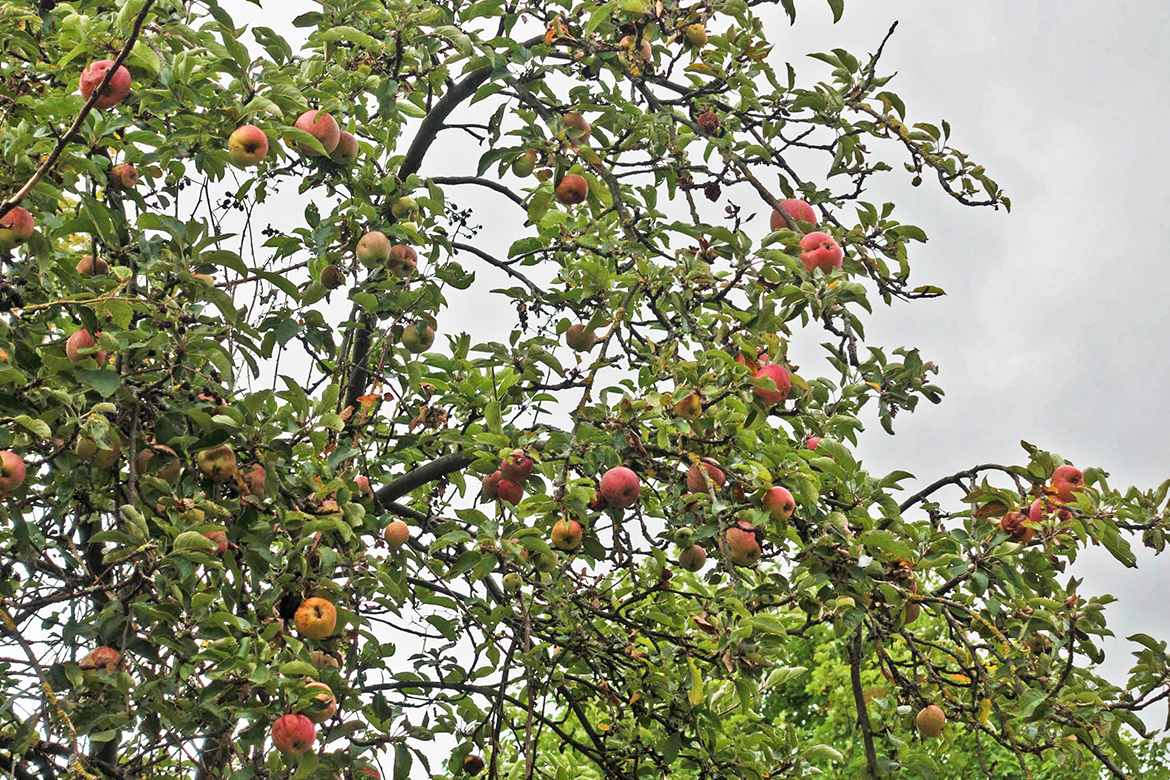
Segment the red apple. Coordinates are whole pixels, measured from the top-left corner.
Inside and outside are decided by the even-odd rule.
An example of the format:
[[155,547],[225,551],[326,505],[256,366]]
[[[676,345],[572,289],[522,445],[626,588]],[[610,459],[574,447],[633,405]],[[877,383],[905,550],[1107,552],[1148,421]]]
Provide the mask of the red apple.
[[1034,533],[1034,529],[1024,524],[1029,520],[1028,516],[1018,511],[1014,511],[1006,514],[1000,521],[1000,529],[1009,534],[1013,541],[1026,545],[1031,541]]
[[498,470],[482,478],[482,497],[489,500],[498,498],[498,489],[502,476],[502,472]]
[[579,523],[575,520],[567,520],[562,518],[554,526],[551,532],[551,541],[553,546],[565,551],[571,551],[577,549],[581,544],[583,537],[583,532]]
[[116,189],[131,189],[138,183],[139,175],[137,171],[132,165],[123,163],[112,167],[108,177],[109,186]]
[[725,540],[731,562],[741,566],[752,566],[758,561],[762,553],[761,548],[756,536],[754,527],[745,521],[739,521],[735,526],[728,528],[725,534]]
[[409,538],[410,532],[409,526],[403,520],[396,520],[387,525],[384,531],[384,538],[392,550],[400,549],[406,542]]
[[417,268],[418,257],[415,249],[405,244],[394,245],[390,250],[387,260],[388,271],[399,277],[406,278],[412,276]]
[[24,208],[17,206],[9,210],[0,220],[0,252],[7,252],[24,243],[32,236],[35,228],[35,223],[31,214]]
[[[326,155],[331,154],[339,144],[341,131],[336,121],[328,114],[315,109],[311,109],[301,114],[295,122],[295,127],[308,133],[318,140],[324,149]],[[304,145],[299,145],[302,151],[311,155],[316,155],[315,151]]]
[[811,274],[814,270],[819,268],[825,275],[842,266],[843,256],[843,250],[834,238],[826,233],[817,231],[806,234],[800,242],[800,258],[807,272]]
[[257,165],[264,160],[268,152],[269,144],[266,134],[257,126],[250,124],[246,124],[233,131],[228,140],[228,152],[230,160],[234,166],[241,169]]
[[678,562],[683,569],[690,572],[696,572],[703,568],[707,559],[707,554],[704,548],[697,544],[693,544],[679,553]]
[[808,437],[805,442],[806,448],[810,450],[816,450],[819,444],[822,441],[822,437],[817,437]]
[[336,714],[338,708],[336,700],[331,689],[326,683],[315,681],[304,684],[307,690],[320,691],[313,697],[315,702],[320,703],[319,706],[314,705],[312,709],[306,712],[305,716],[318,725],[328,720]]
[[[780,208],[796,222],[806,222],[816,226],[818,220],[812,205],[801,199],[788,199],[780,202]],[[774,231],[787,228],[787,224],[780,212],[774,209],[770,218],[770,228]]]
[[532,459],[526,455],[522,449],[516,449],[505,458],[501,464],[500,470],[504,478],[518,483],[523,481],[531,474],[534,464]]
[[228,551],[229,543],[225,530],[216,530],[214,531],[203,532],[203,536],[207,538],[216,544],[215,555],[222,556]]
[[1078,469],[1070,465],[1062,465],[1056,469],[1052,476],[1051,487],[1057,498],[1063,502],[1070,503],[1075,501],[1075,493],[1084,488],[1083,473]]
[[794,498],[790,491],[783,487],[775,486],[768,490],[762,498],[762,505],[769,512],[772,519],[786,521],[791,517],[796,507]]
[[788,371],[782,366],[775,364],[768,364],[760,368],[754,375],[754,379],[769,379],[775,386],[775,390],[764,387],[753,387],[753,392],[763,403],[771,405],[783,402],[788,396],[791,390],[791,377]]
[[369,477],[364,475],[360,475],[354,480],[361,492],[373,494],[373,492]]
[[26,476],[26,465],[22,457],[11,451],[2,451],[0,455],[0,498],[6,497],[22,485]]
[[310,597],[301,603],[294,615],[294,623],[299,633],[306,637],[314,639],[322,639],[331,635],[336,627],[337,615],[336,607],[326,599],[318,597]]
[[353,165],[356,161],[359,155],[359,146],[357,140],[353,135],[346,131],[340,131],[338,143],[329,156],[332,161],[340,165],[349,166]]
[[500,479],[497,484],[498,496],[499,499],[516,506],[521,500],[523,496],[523,488],[519,483],[505,479]]
[[96,337],[100,337],[100,332],[91,336],[87,330],[83,328],[74,332],[67,340],[65,349],[68,359],[75,363],[82,361],[87,357],[93,357],[99,366],[104,365],[107,355],[106,350],[100,350],[94,353],[81,354],[81,350],[96,347]]
[[596,342],[596,334],[591,330],[586,330],[586,326],[578,323],[570,326],[566,331],[564,335],[566,345],[571,349],[578,352],[587,352],[591,350]]
[[277,750],[286,755],[299,755],[311,749],[316,735],[316,726],[308,717],[298,714],[286,714],[276,720],[272,728],[272,741]]
[[360,238],[356,247],[356,258],[364,265],[372,267],[386,264],[390,257],[392,246],[387,236],[380,231],[369,231]]
[[260,499],[264,498],[266,494],[266,470],[262,464],[256,463],[253,468],[242,475],[243,485],[241,491],[242,495],[253,495]]
[[653,57],[653,51],[650,41],[643,37],[639,44],[636,35],[626,35],[619,42],[619,56],[623,63],[631,67],[640,67],[651,62]]
[[624,509],[631,507],[637,502],[641,487],[637,474],[627,467],[619,466],[608,470],[602,477],[599,484],[599,492],[609,505],[615,508]]
[[[102,92],[93,107],[100,109],[108,109],[114,107],[128,96],[131,86],[131,76],[128,70],[123,66],[119,66],[108,85]],[[87,101],[105,77],[106,73],[114,64],[113,60],[104,59],[99,61],[92,62],[82,73],[79,80],[79,90]]]
[[562,178],[555,188],[555,195],[558,201],[565,205],[574,205],[584,202],[588,195],[588,182],[583,176],[576,174],[568,174]]
[[686,484],[689,491],[706,494],[708,491],[707,482],[708,478],[717,492],[723,487],[726,481],[725,475],[715,460],[710,458],[703,458],[701,463],[693,463],[688,470],[686,477]]

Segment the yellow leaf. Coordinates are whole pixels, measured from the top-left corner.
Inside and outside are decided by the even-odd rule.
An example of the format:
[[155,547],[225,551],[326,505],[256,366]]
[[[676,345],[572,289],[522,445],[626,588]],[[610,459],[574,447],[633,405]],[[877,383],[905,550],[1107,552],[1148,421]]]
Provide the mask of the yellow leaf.
[[688,696],[688,700],[692,706],[697,706],[704,700],[704,686],[700,670],[691,658],[688,658],[688,663],[691,673],[691,688]]

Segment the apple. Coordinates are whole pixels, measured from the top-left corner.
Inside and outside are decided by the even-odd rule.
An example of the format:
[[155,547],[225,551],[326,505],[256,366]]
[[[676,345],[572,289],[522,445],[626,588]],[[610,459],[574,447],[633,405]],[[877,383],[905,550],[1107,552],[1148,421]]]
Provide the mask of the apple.
[[243,482],[241,491],[243,495],[253,495],[260,499],[264,498],[266,494],[266,470],[262,464],[257,463],[248,471],[244,473],[241,478]]
[[305,600],[297,609],[294,616],[294,624],[299,633],[307,638],[320,639],[330,636],[336,627],[337,615],[336,607],[328,600],[318,597],[312,597]]
[[93,357],[99,366],[104,365],[107,355],[105,350],[82,354],[80,350],[93,348],[97,346],[96,337],[100,337],[100,332],[92,335],[83,328],[74,332],[67,340],[65,349],[68,359],[72,362],[77,363],[89,357]]
[[111,674],[115,672],[121,660],[121,654],[117,649],[107,646],[98,646],[81,658],[78,662],[78,666],[85,670],[93,670],[104,669]]
[[566,131],[566,134],[570,143],[576,146],[583,144],[591,137],[591,126],[580,111],[575,110],[571,110],[562,115],[562,124]]
[[144,447],[138,454],[135,461],[136,470],[137,474],[146,474],[149,470],[149,462],[157,452],[161,456],[158,460],[164,463],[153,475],[173,484],[178,480],[181,472],[181,467],[175,451],[169,447],[152,442]]
[[532,174],[538,159],[538,153],[534,150],[528,150],[513,160],[511,168],[513,174],[519,177],[523,178]]
[[220,484],[234,477],[237,471],[236,457],[230,446],[224,444],[217,447],[199,451],[195,458],[198,470],[216,484]]
[[257,165],[264,160],[268,152],[269,144],[266,134],[257,126],[250,124],[245,124],[233,131],[228,140],[228,152],[230,160],[234,166],[241,169]]
[[817,437],[808,437],[805,441],[805,445],[807,449],[812,450],[816,450],[819,444],[822,440],[822,437]]
[[632,35],[623,36],[619,43],[620,50],[619,57],[627,66],[640,68],[652,61],[653,53],[650,41],[643,37],[639,43],[636,36]]
[[800,240],[800,259],[808,273],[812,274],[818,268],[825,274],[829,274],[835,269],[842,268],[843,250],[834,238],[828,234],[820,231],[816,231],[807,234]]
[[226,531],[221,530],[204,532],[203,536],[207,538],[216,544],[215,555],[222,556],[227,552],[229,545]]
[[1068,464],[1057,467],[1051,478],[1051,487],[1057,498],[1064,503],[1070,503],[1075,501],[1075,493],[1084,488],[1084,480],[1082,471]]
[[356,257],[364,266],[371,267],[383,265],[389,260],[392,245],[386,235],[380,231],[369,231],[360,238],[356,247]]
[[687,45],[693,48],[702,48],[708,41],[708,34],[703,24],[695,22],[689,25],[684,30],[684,40]]
[[710,111],[705,111],[697,116],[696,122],[699,132],[707,136],[715,135],[719,130],[721,125],[721,121],[718,115]]
[[[806,222],[816,226],[818,220],[815,211],[809,203],[801,199],[788,199],[780,202],[780,208],[790,216],[795,222]],[[770,229],[774,231],[787,228],[787,224],[779,210],[774,210],[770,218]]]
[[709,480],[716,492],[723,487],[726,481],[726,476],[715,460],[710,458],[703,458],[701,463],[693,463],[688,470],[686,477],[686,484],[689,491],[706,494],[708,491],[707,480]]
[[578,174],[568,174],[562,178],[555,188],[555,195],[558,201],[565,205],[574,205],[584,202],[588,195],[588,182],[584,177]]
[[[311,109],[301,114],[295,122],[295,127],[308,133],[318,140],[324,149],[326,155],[331,154],[338,145],[340,138],[340,128],[335,120],[328,114],[315,109]],[[305,154],[316,155],[315,151],[304,145],[298,145]]]
[[88,255],[84,255],[76,264],[76,269],[79,274],[91,276],[108,273],[108,264],[105,260]]
[[272,741],[277,750],[286,755],[299,755],[311,749],[316,735],[316,726],[308,717],[298,714],[286,714],[277,719],[274,723],[272,729]]
[[341,665],[340,661],[334,656],[321,650],[315,650],[310,653],[310,660],[317,669],[322,670],[327,668],[340,669]]
[[608,505],[620,509],[625,509],[631,507],[637,502],[641,488],[639,479],[636,473],[627,467],[619,466],[608,470],[602,477],[599,484],[599,492],[606,501]]
[[322,268],[319,274],[318,280],[326,289],[331,290],[338,288],[344,284],[344,277],[339,267],[335,264],[329,264]]
[[321,691],[314,696],[314,703],[311,708],[305,712],[305,716],[318,725],[328,720],[336,714],[338,708],[336,699],[328,685],[322,682],[315,681],[304,684],[306,690]]
[[35,223],[31,214],[24,208],[17,206],[9,210],[0,220],[0,252],[7,252],[24,243],[32,236],[35,228]]
[[373,768],[369,767],[364,767],[360,769],[360,773],[372,776],[373,780],[381,780],[381,775],[379,771]]
[[115,166],[110,170],[108,177],[109,186],[116,189],[131,189],[137,184],[139,177],[137,170],[131,165],[123,163]]
[[554,526],[551,532],[551,541],[553,546],[564,551],[571,551],[576,549],[581,545],[583,534],[580,524],[575,520],[561,518]]
[[417,220],[420,212],[418,203],[414,198],[407,196],[401,197],[391,205],[391,213],[397,220],[413,222]]
[[[94,107],[100,109],[108,109],[114,107],[125,99],[129,93],[131,86],[131,76],[128,70],[123,66],[118,66],[111,80],[95,102]],[[79,90],[87,102],[103,80],[107,72],[114,64],[114,60],[104,59],[89,64],[80,76],[79,83]]]
[[565,332],[564,336],[566,345],[573,350],[579,352],[587,352],[591,350],[596,342],[596,335],[593,330],[586,330],[585,325],[579,323],[570,326]]
[[903,625],[907,625],[911,624],[917,620],[921,613],[921,603],[912,601],[906,603],[903,615]]
[[519,573],[515,572],[511,572],[502,577],[502,585],[505,591],[511,593],[515,593],[520,591],[523,585],[523,579]]
[[672,410],[675,415],[690,420],[694,420],[701,416],[703,409],[702,397],[696,393],[692,393],[687,396],[673,405]]
[[390,249],[387,260],[387,267],[390,272],[401,278],[407,278],[413,275],[417,268],[418,255],[416,251],[407,244],[397,244]]
[[420,332],[416,324],[412,323],[405,328],[402,335],[401,343],[407,350],[413,353],[422,353],[431,347],[435,340],[435,333],[434,328],[428,325],[424,330]]
[[772,390],[765,387],[753,386],[753,392],[763,403],[771,405],[783,402],[788,396],[791,390],[791,377],[788,371],[782,366],[775,364],[763,365],[755,374],[754,378],[758,380],[765,379],[771,380],[776,389]]
[[916,724],[919,730],[925,737],[932,738],[940,736],[946,723],[946,717],[942,709],[932,704],[925,707],[919,711],[916,717]]
[[762,553],[754,528],[751,524],[745,521],[739,521],[736,525],[729,528],[725,531],[725,540],[731,562],[741,566],[752,566],[758,561]]
[[383,534],[384,538],[392,550],[400,549],[406,542],[410,534],[409,526],[402,520],[396,520],[387,525]]
[[22,485],[26,476],[26,465],[22,457],[11,451],[2,451],[0,455],[0,498],[5,497],[10,494]]
[[1031,506],[1029,512],[1029,519],[1036,523],[1040,523],[1046,516],[1058,510],[1058,518],[1062,521],[1067,521],[1072,519],[1073,515],[1071,511],[1064,508],[1060,508],[1055,505],[1048,499],[1037,499]]
[[483,758],[474,754],[468,754],[463,760],[463,771],[469,775],[476,775],[483,771],[485,767],[485,762]]
[[1029,520],[1028,516],[1018,511],[1014,511],[1006,514],[1000,521],[999,525],[1001,530],[1009,534],[1012,540],[1025,545],[1029,543],[1034,535],[1034,528],[1025,525],[1025,522]]
[[762,506],[769,512],[772,519],[779,521],[787,521],[792,515],[796,507],[794,497],[787,488],[776,486],[769,489],[762,498]]
[[693,544],[679,552],[678,561],[679,565],[685,570],[691,572],[696,572],[703,568],[707,559],[707,553],[705,549],[697,544]]
[[522,449],[516,449],[505,458],[501,464],[500,470],[504,478],[517,483],[521,482],[531,474],[534,464],[532,459],[526,455]]
[[355,482],[361,492],[372,494],[373,490],[368,476],[360,475],[355,478]]
[[498,498],[513,505],[517,505],[521,500],[523,496],[523,488],[519,483],[506,479],[500,479],[497,484]]
[[353,135],[346,131],[340,131],[338,143],[329,156],[332,161],[340,165],[349,166],[353,165],[356,161],[359,155],[359,146],[357,140]]
[[121,451],[121,444],[115,439],[111,438],[110,442],[112,446],[108,449],[99,449],[95,440],[91,437],[87,436],[78,439],[74,452],[84,461],[93,458],[96,464],[109,469],[118,461]]
[[502,477],[502,472],[498,470],[482,478],[482,497],[486,499],[496,499],[498,496],[498,487]]

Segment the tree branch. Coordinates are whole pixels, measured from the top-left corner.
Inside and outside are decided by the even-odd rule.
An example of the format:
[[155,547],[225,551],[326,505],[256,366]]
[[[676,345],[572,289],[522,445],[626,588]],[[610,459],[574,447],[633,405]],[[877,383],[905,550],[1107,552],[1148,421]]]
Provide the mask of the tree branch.
[[862,653],[862,626],[859,625],[853,637],[850,649],[850,670],[853,693],[857,711],[857,720],[863,736],[869,778],[878,778],[877,762],[871,723],[868,716],[860,674],[860,665]]

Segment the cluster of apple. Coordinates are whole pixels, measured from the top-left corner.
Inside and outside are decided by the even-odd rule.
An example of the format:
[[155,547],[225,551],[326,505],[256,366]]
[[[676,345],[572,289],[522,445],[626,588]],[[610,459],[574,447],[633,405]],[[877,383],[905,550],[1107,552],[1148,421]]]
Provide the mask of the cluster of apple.
[[737,354],[735,358],[736,362],[747,367],[752,373],[754,380],[763,381],[762,385],[757,383],[753,387],[753,395],[763,403],[770,406],[784,402],[790,394],[792,385],[792,378],[788,369],[781,365],[772,363],[766,353],[760,352],[754,360],[741,353]]
[[[283,754],[296,756],[312,748],[316,737],[316,726],[332,717],[337,711],[337,701],[332,691],[326,683],[314,681],[306,683],[305,689],[320,690],[312,698],[312,706],[307,710],[288,713],[277,718],[272,725],[271,734],[274,747]],[[304,637],[317,640],[325,639],[335,632],[337,621],[337,610],[333,603],[323,597],[311,597],[300,603],[293,616],[293,622],[299,634]],[[320,650],[314,650],[311,655],[314,665],[319,669],[327,666],[336,668],[340,665],[334,657]],[[377,773],[367,769],[377,777]]]
[[[357,139],[350,133],[341,129],[336,120],[329,114],[316,109],[311,109],[301,113],[293,126],[308,133],[319,142],[330,160],[337,164],[349,166],[356,162],[360,151]],[[267,136],[261,128],[251,124],[239,126],[228,138],[228,156],[236,167],[245,168],[257,165],[266,158],[269,147]],[[318,155],[316,149],[300,143],[298,147],[306,155]]]
[[501,461],[500,468],[483,478],[481,484],[483,498],[487,500],[500,500],[517,506],[523,497],[523,482],[533,472],[534,462],[522,449],[515,449]]
[[[809,275],[819,268],[826,275],[842,266],[843,258],[843,250],[835,239],[824,231],[810,231],[803,236],[799,245],[801,251],[799,257]],[[802,199],[788,199],[780,202],[780,208],[799,226],[802,222],[814,227],[818,224],[817,216],[811,205]],[[788,224],[780,210],[773,210],[770,220],[770,228],[774,231],[788,228]]]
[[1062,521],[1072,519],[1072,513],[1064,506],[1076,500],[1076,493],[1084,489],[1084,480],[1082,471],[1068,464],[1056,467],[1046,492],[1050,495],[1034,500],[1026,514],[1018,510],[1007,512],[999,519],[999,528],[1010,536],[1013,541],[1026,545],[1032,540],[1036,527],[1048,516],[1055,512]]

